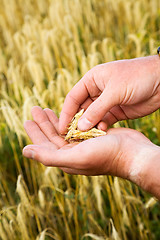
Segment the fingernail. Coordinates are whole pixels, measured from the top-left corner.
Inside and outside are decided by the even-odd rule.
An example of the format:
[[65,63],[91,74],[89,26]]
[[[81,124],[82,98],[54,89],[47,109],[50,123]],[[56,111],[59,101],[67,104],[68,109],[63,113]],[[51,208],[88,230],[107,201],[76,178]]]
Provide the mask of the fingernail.
[[85,131],[91,128],[92,127],[92,123],[87,119],[85,118],[83,118],[79,120],[78,123],[78,127],[81,131]]
[[23,151],[23,155],[28,158],[32,158],[33,160],[35,152],[34,151],[30,149],[24,148]]

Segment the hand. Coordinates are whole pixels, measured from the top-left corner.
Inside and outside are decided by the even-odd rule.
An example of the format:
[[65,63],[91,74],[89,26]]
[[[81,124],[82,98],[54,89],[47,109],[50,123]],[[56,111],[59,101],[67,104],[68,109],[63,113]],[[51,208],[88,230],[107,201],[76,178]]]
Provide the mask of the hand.
[[[70,144],[65,141],[58,133],[58,119],[54,113],[49,109],[42,110],[40,107],[33,107],[32,112],[34,121],[27,121],[25,124],[25,128],[34,145],[29,145],[24,148],[23,152],[24,156],[37,160],[46,166],[58,167],[67,173],[71,174],[92,175],[100,175],[107,174],[125,178],[134,182],[146,190],[156,195],[160,197],[160,193],[157,195],[157,191],[152,192],[153,186],[150,185],[148,176],[148,172],[151,171],[150,163],[154,165],[154,159],[157,159],[157,153],[159,156],[159,148],[153,144],[142,134],[134,130],[121,128],[108,130],[106,136],[99,137],[87,140],[83,142]],[[154,174],[154,176],[160,176],[159,175]],[[157,165],[155,167],[157,170]]]
[[138,118],[149,114],[160,108],[160,74],[158,69],[160,69],[160,60],[158,56],[147,57],[127,60],[116,61],[96,66],[84,75],[84,76],[73,88],[66,97],[60,118],[59,128],[61,133],[64,134],[69,123],[77,111],[82,108],[86,110],[85,112],[79,121],[78,128],[83,131],[87,130],[98,124],[98,128],[105,131],[109,126],[120,120]]

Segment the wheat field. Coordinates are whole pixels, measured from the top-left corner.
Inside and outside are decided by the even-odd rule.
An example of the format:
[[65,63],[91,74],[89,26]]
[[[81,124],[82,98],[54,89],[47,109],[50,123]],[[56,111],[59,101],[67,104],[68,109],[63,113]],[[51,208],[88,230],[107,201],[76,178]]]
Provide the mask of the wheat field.
[[[22,156],[22,148],[31,142],[24,131],[23,125],[26,120],[31,118],[31,107],[37,104],[43,108],[49,107],[59,115],[66,95],[74,85],[89,69],[98,64],[114,60],[131,58],[156,54],[156,50],[160,43],[160,0],[154,0],[22,0],[0,0],[0,240],[48,240],[52,239],[61,240],[86,240],[93,239],[97,240],[160,239],[160,205],[153,197],[128,181],[116,177],[106,176],[91,177],[67,175],[57,168],[45,167],[41,164]],[[160,146],[160,115],[158,111],[151,115],[139,120],[119,122],[114,127],[124,126],[134,128],[142,132],[156,144]]]

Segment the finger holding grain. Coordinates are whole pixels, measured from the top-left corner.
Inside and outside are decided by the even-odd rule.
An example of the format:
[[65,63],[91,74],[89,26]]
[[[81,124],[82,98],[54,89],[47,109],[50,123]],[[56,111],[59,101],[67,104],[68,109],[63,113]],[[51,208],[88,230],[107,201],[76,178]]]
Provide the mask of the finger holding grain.
[[103,131],[96,128],[93,128],[88,131],[83,132],[78,129],[78,121],[80,117],[81,117],[84,112],[84,109],[81,110],[81,111],[76,114],[72,120],[68,129],[68,132],[65,138],[65,140],[69,141],[70,142],[79,141],[83,141],[88,139],[97,137],[106,135],[106,132]]

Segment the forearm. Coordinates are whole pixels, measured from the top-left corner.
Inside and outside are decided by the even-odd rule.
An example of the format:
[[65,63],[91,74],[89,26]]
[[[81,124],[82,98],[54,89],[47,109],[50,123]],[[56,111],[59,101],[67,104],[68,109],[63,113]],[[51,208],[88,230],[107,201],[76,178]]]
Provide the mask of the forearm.
[[[144,178],[143,185],[144,185],[144,189],[152,194],[159,200],[160,200],[160,148],[156,151],[154,156],[152,157],[151,158],[147,167],[146,168],[146,177],[145,175],[146,180],[146,182]],[[153,158],[154,157],[154,160]]]

